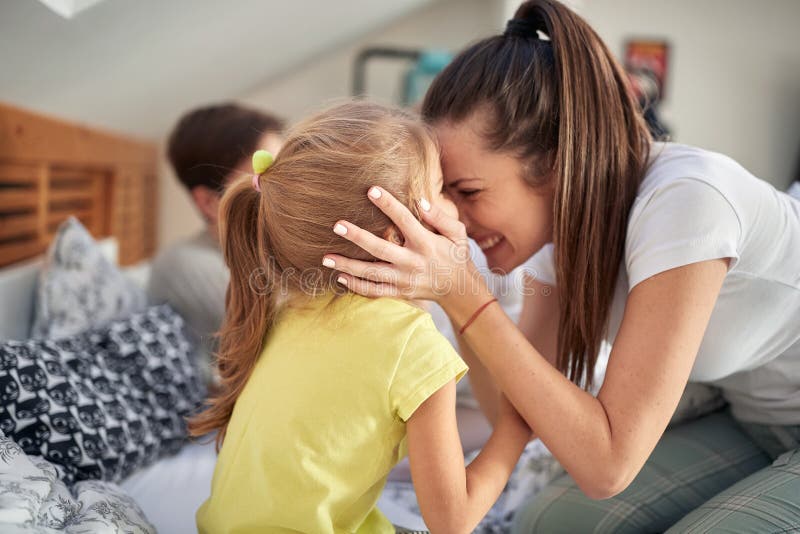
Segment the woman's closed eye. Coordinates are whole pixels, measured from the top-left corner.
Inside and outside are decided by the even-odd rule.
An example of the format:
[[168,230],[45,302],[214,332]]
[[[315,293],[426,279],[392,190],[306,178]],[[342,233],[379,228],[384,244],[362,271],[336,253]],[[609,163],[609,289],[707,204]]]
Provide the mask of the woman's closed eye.
[[[449,196],[452,201],[457,202],[461,200],[473,199],[485,189],[481,187],[478,187],[477,180],[472,179],[462,180],[457,180],[448,184],[446,183],[442,183],[442,195]],[[468,184],[462,182],[474,182]]]
[[463,197],[471,197],[477,194],[482,190],[480,189],[457,189],[457,194]]

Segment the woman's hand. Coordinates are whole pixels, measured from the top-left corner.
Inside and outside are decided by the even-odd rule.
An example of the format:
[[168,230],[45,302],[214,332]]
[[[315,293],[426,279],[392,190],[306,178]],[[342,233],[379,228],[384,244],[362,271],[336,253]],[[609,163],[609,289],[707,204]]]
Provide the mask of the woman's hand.
[[438,234],[426,229],[407,208],[381,187],[372,187],[368,194],[369,199],[392,220],[404,237],[405,244],[400,246],[383,239],[346,221],[337,222],[333,231],[354,243],[381,261],[373,262],[356,260],[328,253],[322,263],[341,272],[340,282],[356,293],[366,296],[400,296],[407,299],[422,299],[440,302],[449,295],[470,290],[479,276],[470,259],[465,226],[425,200],[420,200],[420,209],[424,221],[436,230]]

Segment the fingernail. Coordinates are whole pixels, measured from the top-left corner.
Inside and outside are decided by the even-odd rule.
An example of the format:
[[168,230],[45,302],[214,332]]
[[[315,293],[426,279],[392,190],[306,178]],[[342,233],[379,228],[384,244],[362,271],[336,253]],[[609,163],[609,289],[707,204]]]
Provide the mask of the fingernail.
[[419,201],[420,206],[422,210],[426,212],[430,211],[431,207],[431,206],[427,199],[423,198],[422,197]]
[[333,229],[334,233],[338,234],[338,235],[342,236],[346,235],[347,231],[347,228],[343,225],[339,223],[337,223],[334,227]]
[[341,276],[337,278],[337,282],[342,285],[346,286],[347,284],[347,282],[345,278]]
[[334,268],[335,266],[335,261],[329,258],[323,258],[322,262],[323,266],[330,268]]
[[371,187],[368,192],[368,196],[373,199],[378,199],[380,198],[382,193],[381,192],[377,187]]

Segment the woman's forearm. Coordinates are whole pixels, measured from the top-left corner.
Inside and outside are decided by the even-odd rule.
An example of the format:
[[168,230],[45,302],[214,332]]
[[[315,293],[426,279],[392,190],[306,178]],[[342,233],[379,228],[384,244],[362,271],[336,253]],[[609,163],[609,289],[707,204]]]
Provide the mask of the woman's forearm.
[[[608,417],[602,404],[593,396],[574,385],[537,352],[496,302],[484,310],[464,333],[463,338],[525,420],[588,495],[601,497],[620,483],[616,478],[625,472],[617,468]],[[493,297],[487,288],[478,287],[441,302],[457,328],[468,321],[476,309]]]
[[[665,271],[640,282],[629,293],[602,387],[596,398],[576,386],[545,360],[496,304],[488,306],[465,331],[464,338],[494,378],[495,382],[584,492],[591,497],[606,498],[624,489],[641,469],[662,435],[685,387],[728,269],[729,260],[724,258],[699,262]],[[443,300],[442,305],[457,325],[469,319],[487,300],[488,290],[478,286]]]
[[496,424],[499,393],[499,391],[494,383],[491,375],[469,345],[458,333],[458,327],[453,323],[453,329],[456,336],[459,347],[459,353],[469,367],[468,377],[473,394],[479,405],[481,411],[492,426]]
[[490,369],[497,383],[531,428],[543,441],[584,492],[591,497],[604,498],[615,492],[628,476],[615,451],[608,415],[600,401],[571,382],[534,349],[498,306],[477,320],[465,334],[465,339]]

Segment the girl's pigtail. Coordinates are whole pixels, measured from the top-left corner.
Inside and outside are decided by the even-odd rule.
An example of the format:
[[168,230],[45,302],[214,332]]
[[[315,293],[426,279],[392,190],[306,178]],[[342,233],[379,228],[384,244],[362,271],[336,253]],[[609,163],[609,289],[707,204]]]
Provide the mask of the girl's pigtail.
[[280,284],[279,271],[272,256],[267,223],[264,212],[267,203],[263,193],[255,189],[252,179],[244,178],[232,184],[225,193],[220,203],[220,236],[224,257],[230,272],[230,281],[226,295],[226,313],[219,335],[219,347],[216,359],[220,380],[217,390],[207,401],[206,409],[189,420],[189,431],[191,436],[199,436],[218,430],[216,438],[217,450],[221,445],[235,404],[254,368],[277,311]]

